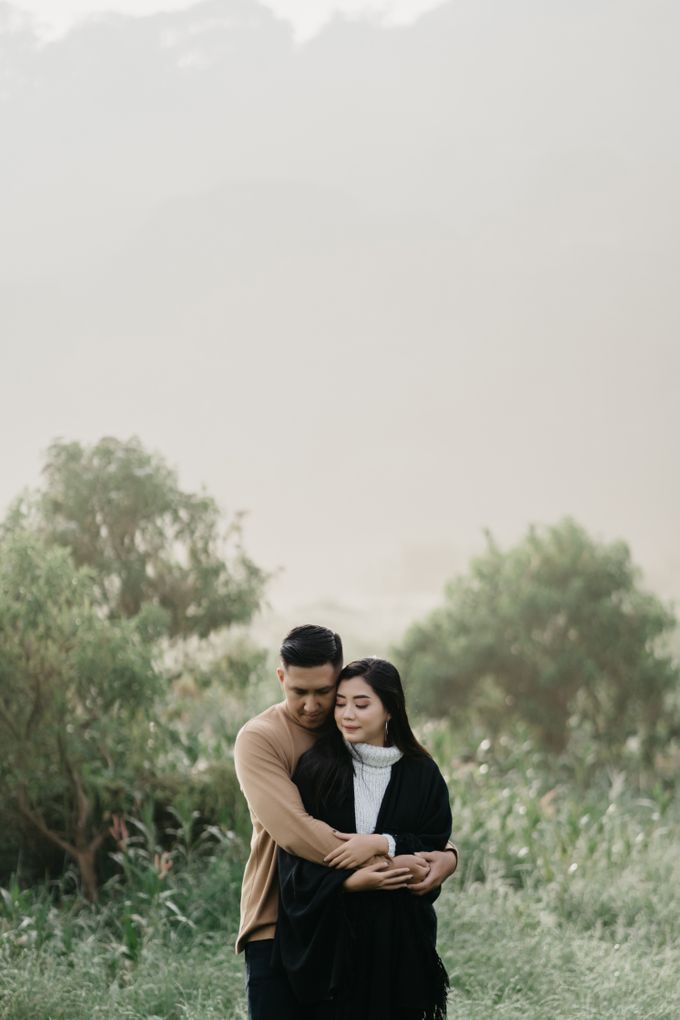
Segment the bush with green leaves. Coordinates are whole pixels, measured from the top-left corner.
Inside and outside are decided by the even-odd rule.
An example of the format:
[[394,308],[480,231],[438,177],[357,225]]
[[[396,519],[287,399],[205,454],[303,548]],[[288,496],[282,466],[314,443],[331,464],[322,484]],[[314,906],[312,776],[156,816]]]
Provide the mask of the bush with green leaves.
[[96,898],[96,856],[109,831],[109,811],[125,809],[134,791],[154,769],[164,736],[155,722],[157,703],[165,682],[154,662],[155,643],[165,625],[165,613],[149,605],[132,620],[108,619],[98,610],[91,573],[75,567],[68,550],[47,545],[29,534],[15,533],[0,544],[0,733],[3,751],[0,760],[0,789],[25,823],[76,862],[89,898]]
[[622,541],[609,544],[596,541],[571,519],[553,527],[533,528],[519,544],[505,552],[489,537],[486,552],[473,561],[468,574],[448,584],[444,604],[409,630],[395,654],[409,688],[411,703],[433,718],[445,714],[453,720],[472,714],[482,719],[492,732],[504,731],[513,720],[526,723],[543,746],[558,754],[566,749],[575,730],[584,731],[604,756],[617,757],[629,741],[637,742],[643,759],[651,763],[656,751],[680,732],[680,671],[670,652],[670,641],[678,625],[672,610],[642,587],[628,548]]

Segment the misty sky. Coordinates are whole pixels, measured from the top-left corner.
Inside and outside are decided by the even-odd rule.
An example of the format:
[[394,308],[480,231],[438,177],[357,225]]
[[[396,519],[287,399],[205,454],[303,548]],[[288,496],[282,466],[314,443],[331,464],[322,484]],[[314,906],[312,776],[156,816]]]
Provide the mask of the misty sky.
[[[441,4],[445,0],[263,0],[263,5],[290,24],[296,41],[303,42],[311,38],[335,16],[353,19],[370,20],[385,25],[398,25],[409,24],[424,12]],[[19,0],[11,7],[32,19],[41,38],[54,38],[68,31],[84,19],[116,14],[140,17],[189,9],[193,6],[190,0]],[[225,6],[226,17],[230,9]]]
[[443,582],[481,548],[485,526],[506,542],[516,540],[531,522],[552,522],[569,513],[602,538],[626,538],[656,591],[680,598],[679,337],[680,5],[669,0],[458,0],[437,4],[374,4],[362,20],[358,3],[314,6],[343,9],[353,16],[302,29],[286,3],[220,0],[197,4],[150,4],[147,17],[118,16],[67,24],[86,2],[48,3],[63,18],[61,35],[48,42],[18,8],[45,15],[47,0],[0,6],[0,344],[1,506],[37,478],[50,439],[137,435],[176,466],[186,487],[206,486],[229,510],[246,509],[245,545],[260,563],[285,569],[271,590],[279,610],[332,601],[398,617],[435,600]]

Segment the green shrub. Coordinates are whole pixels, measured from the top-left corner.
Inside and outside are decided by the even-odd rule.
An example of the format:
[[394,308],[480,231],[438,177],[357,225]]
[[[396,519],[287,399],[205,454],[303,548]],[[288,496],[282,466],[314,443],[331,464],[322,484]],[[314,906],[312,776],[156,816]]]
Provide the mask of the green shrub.
[[482,720],[491,733],[498,735],[519,722],[527,726],[541,747],[561,755],[578,734],[600,761],[616,762],[633,745],[647,766],[653,765],[655,755],[680,733],[680,670],[670,651],[678,628],[674,613],[640,585],[640,577],[625,543],[598,543],[573,521],[566,520],[551,528],[533,528],[515,548],[503,552],[489,536],[487,551],[472,562],[468,575],[450,582],[443,605],[409,630],[394,655],[404,675],[411,704],[431,716],[447,715],[453,723],[470,715]]

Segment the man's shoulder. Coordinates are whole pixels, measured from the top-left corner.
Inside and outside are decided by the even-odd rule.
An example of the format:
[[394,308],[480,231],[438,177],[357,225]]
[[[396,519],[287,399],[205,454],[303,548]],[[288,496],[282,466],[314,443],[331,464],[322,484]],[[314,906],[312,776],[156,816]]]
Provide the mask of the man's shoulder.
[[283,702],[271,706],[249,720],[240,729],[236,737],[236,745],[244,745],[253,740],[257,742],[266,741],[276,742],[289,728]]
[[290,743],[292,726],[291,721],[285,710],[283,701],[275,705],[271,705],[244,724],[238,732],[234,748],[237,752],[247,746],[260,747],[267,745],[273,748],[279,749],[281,744],[286,747]]
[[251,774],[255,772],[263,774],[273,769],[283,769],[290,777],[297,760],[295,737],[292,731],[294,727],[284,707],[284,702],[272,706],[246,722],[237,734],[234,746],[234,757],[237,774],[243,774],[248,770]]
[[270,706],[247,721],[241,728],[239,732],[256,731],[269,728],[273,725],[279,724],[284,713],[284,703],[280,702]]

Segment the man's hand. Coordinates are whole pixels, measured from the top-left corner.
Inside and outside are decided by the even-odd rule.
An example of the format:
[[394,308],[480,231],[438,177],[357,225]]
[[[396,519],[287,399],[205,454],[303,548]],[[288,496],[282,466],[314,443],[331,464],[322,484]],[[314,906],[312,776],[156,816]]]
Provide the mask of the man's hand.
[[458,862],[457,854],[449,849],[443,851],[417,852],[414,856],[427,862],[430,866],[429,874],[420,882],[409,884],[410,891],[417,895],[424,895],[439,887],[447,878],[455,872]]
[[413,883],[420,883],[427,877],[430,871],[430,864],[421,857],[414,854],[404,854],[395,856],[392,860],[392,866],[396,868],[408,868],[410,873],[409,886],[411,889]]
[[353,892],[376,890],[389,891],[406,887],[410,877],[410,870],[406,868],[394,868],[384,861],[359,869],[346,879],[343,886],[346,891]]
[[323,860],[328,867],[351,869],[360,867],[372,858],[379,855],[385,855],[388,849],[386,836],[378,834],[351,834],[335,831],[335,835],[342,840],[343,844],[327,855]]

